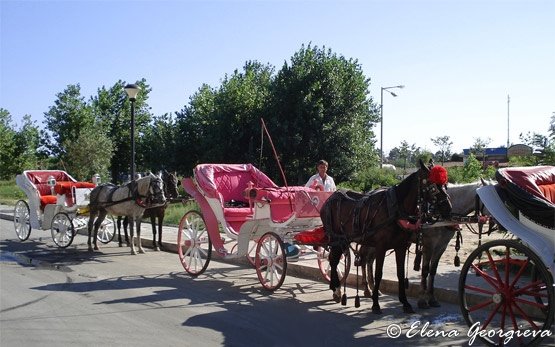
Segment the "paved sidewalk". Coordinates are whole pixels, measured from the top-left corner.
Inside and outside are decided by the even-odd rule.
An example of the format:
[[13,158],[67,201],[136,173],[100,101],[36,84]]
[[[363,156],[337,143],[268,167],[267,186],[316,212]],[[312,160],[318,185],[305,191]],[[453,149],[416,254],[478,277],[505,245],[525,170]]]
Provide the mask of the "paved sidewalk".
[[[445,254],[440,263],[435,280],[435,297],[440,301],[458,304],[458,285],[460,268],[453,265],[453,258],[447,259]],[[323,276],[319,270],[316,255],[308,246],[305,255],[296,262],[288,262],[287,272],[291,275],[303,278],[308,278],[316,280],[323,280]],[[384,274],[380,290],[385,293],[394,294],[398,292],[395,261],[394,253],[386,257],[384,268]],[[414,298],[418,297],[420,277],[420,273],[413,270],[414,255],[411,254],[407,263],[409,283],[408,296]],[[164,225],[163,234],[163,245],[165,251],[177,253],[176,243],[178,228]],[[143,246],[152,247],[152,230],[149,222],[143,222],[141,229],[141,237]],[[348,284],[351,288],[347,289],[347,295],[351,300],[356,294],[356,267],[351,266]],[[0,205],[0,219],[13,220],[13,206]],[[245,258],[244,259],[226,260],[226,262],[239,263],[249,266]],[[469,254],[459,253],[461,265]],[[49,233],[49,231],[37,230],[31,232]],[[411,301],[414,307],[416,308],[416,302]],[[116,235],[113,242],[117,242],[117,235]],[[363,296],[362,289],[358,295]],[[16,238],[15,231],[12,238]],[[218,261],[223,261],[219,257]],[[81,231],[85,234],[86,230]]]

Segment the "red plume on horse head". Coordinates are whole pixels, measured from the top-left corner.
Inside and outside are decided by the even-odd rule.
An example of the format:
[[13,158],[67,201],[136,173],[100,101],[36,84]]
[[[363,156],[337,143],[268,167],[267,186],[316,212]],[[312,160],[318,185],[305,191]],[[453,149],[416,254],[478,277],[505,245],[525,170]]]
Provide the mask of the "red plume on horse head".
[[436,165],[431,168],[429,173],[429,177],[428,178],[431,183],[434,183],[439,185],[443,185],[447,184],[448,180],[448,175],[447,170],[443,167],[439,165]]

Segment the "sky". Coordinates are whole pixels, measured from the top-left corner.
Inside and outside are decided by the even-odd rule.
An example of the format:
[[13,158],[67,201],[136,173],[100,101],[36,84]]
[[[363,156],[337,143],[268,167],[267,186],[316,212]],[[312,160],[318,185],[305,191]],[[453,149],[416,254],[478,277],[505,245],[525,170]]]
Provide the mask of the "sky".
[[[246,61],[254,60],[274,66],[277,72],[303,45],[325,47],[348,59],[356,59],[370,82],[369,95],[377,105],[381,103],[381,88],[404,85],[403,89],[390,89],[397,97],[383,91],[383,146],[386,153],[403,142],[434,152],[439,149],[430,140],[440,136],[450,136],[452,152],[460,153],[480,139],[494,147],[520,143],[519,134],[531,132],[547,135],[551,118],[555,113],[555,1],[549,0],[428,0],[394,0],[326,1],[310,0],[272,1],[268,0],[140,1],[105,0],[93,1],[21,1],[0,0],[0,107],[9,111],[16,127],[21,126],[23,115],[30,115],[42,129],[45,114],[69,84],[79,84],[86,100],[96,95],[99,88],[113,86],[119,79],[131,84],[143,78],[152,88],[149,98],[152,113],[157,116],[181,110],[203,83],[217,88],[225,76],[242,69]],[[379,148],[381,126],[378,122],[374,130]]]

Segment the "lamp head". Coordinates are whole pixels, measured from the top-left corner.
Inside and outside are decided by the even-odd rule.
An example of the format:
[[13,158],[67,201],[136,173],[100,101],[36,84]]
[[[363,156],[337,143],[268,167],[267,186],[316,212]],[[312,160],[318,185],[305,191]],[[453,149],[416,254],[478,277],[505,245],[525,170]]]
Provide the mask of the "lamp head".
[[135,101],[137,95],[141,89],[140,87],[135,84],[129,84],[125,86],[124,89],[128,96],[131,101]]

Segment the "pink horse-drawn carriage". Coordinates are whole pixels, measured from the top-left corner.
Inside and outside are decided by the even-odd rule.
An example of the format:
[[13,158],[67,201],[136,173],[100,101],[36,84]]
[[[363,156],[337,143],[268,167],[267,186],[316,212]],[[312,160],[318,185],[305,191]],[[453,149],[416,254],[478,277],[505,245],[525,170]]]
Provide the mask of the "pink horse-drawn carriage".
[[[315,246],[323,245],[322,241],[323,233],[321,229],[320,208],[332,193],[319,191],[301,186],[279,187],[262,172],[250,164],[200,164],[193,169],[194,177],[183,179],[182,184],[185,190],[196,200],[202,212],[190,211],[183,216],[179,224],[178,243],[179,258],[186,271],[193,276],[198,276],[206,270],[212,255],[212,247],[219,256],[228,259],[246,256],[255,267],[260,282],[267,290],[275,290],[281,286],[285,278],[287,266],[287,260],[284,242]],[[325,277],[327,260],[323,247],[319,247],[319,266]]]

